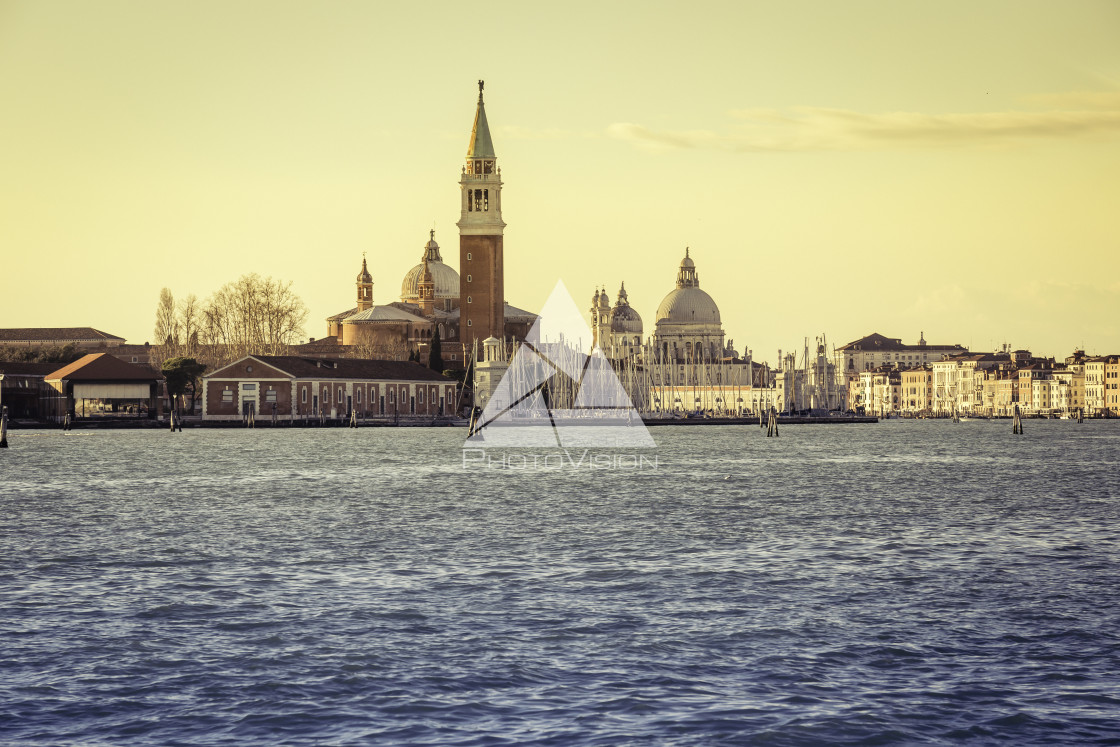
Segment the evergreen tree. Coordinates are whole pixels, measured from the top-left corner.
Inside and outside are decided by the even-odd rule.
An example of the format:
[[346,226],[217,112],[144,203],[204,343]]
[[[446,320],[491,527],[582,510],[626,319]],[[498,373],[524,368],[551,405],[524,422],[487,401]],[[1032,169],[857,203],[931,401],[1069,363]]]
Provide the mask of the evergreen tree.
[[191,406],[192,412],[199,388],[199,379],[208,367],[192,358],[180,358],[169,359],[163,363],[162,372],[165,378],[168,394],[172,401],[189,391],[191,396]]
[[430,369],[439,372],[443,370],[444,365],[442,357],[441,342],[438,327],[433,329],[430,345],[429,360],[428,365]]

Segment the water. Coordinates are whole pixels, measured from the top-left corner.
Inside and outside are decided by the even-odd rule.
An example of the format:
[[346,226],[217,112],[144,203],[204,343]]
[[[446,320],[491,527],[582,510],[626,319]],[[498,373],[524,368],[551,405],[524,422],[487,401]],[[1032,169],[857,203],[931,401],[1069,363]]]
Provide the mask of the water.
[[779,439],[766,439],[756,427],[656,428],[656,470],[463,469],[459,429],[130,432],[13,432],[0,460],[0,742],[7,744],[444,744],[485,745],[1120,744],[1120,422],[1027,421],[1026,436],[1012,437],[1010,422],[896,422],[850,426],[784,426]]

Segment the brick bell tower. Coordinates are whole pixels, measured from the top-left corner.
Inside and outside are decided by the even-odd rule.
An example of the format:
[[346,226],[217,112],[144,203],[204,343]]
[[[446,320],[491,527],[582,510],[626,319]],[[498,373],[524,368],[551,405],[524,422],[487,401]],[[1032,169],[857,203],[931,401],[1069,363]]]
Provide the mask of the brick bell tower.
[[480,80],[476,113],[460,182],[461,192],[461,217],[457,224],[460,232],[460,337],[468,353],[477,339],[479,343],[492,336],[502,340],[504,334],[503,234],[505,225],[501,213],[501,173],[498,167],[484,107],[483,94],[484,82]]

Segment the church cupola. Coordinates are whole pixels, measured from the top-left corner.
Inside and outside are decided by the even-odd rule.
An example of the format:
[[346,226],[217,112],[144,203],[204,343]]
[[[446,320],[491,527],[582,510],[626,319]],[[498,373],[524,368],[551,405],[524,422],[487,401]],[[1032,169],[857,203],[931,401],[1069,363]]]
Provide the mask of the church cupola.
[[362,268],[357,277],[357,305],[358,311],[362,311],[371,308],[373,304],[372,297],[372,289],[373,283],[371,275],[368,271],[366,259],[363,252]]
[[430,240],[425,244],[424,251],[423,260],[427,261],[442,262],[442,260],[439,249],[439,245],[434,238],[434,229],[430,229]]
[[686,254],[681,263],[677,278],[676,284],[678,288],[695,287],[699,287],[698,277],[696,271],[694,262],[689,255],[689,248],[686,246]]

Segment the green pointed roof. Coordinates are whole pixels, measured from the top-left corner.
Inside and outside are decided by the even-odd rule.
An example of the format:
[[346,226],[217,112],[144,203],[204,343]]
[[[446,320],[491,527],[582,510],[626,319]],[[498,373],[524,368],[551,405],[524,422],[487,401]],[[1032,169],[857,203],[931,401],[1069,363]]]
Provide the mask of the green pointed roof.
[[484,82],[479,80],[479,97],[467,153],[467,158],[496,158],[486,116],[483,98],[483,90]]

